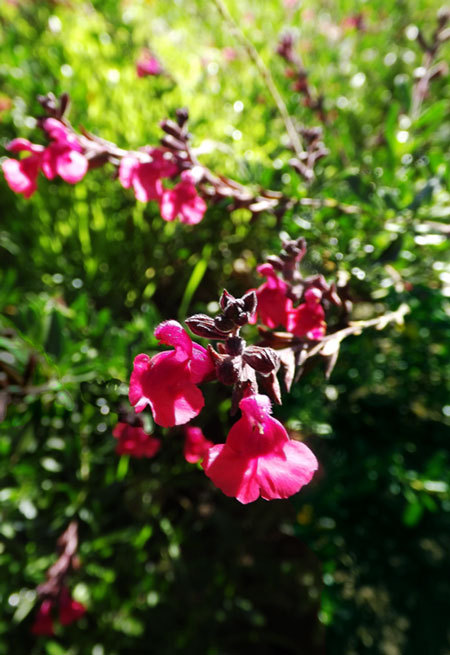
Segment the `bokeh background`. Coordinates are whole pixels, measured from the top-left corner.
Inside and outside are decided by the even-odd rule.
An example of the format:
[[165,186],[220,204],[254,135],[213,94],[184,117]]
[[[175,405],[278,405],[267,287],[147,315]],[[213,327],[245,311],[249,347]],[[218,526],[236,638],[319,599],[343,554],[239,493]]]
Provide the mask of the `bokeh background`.
[[[1,477],[0,566],[0,652],[37,655],[205,654],[312,655],[450,655],[449,353],[450,267],[448,253],[449,215],[450,81],[444,69],[414,116],[411,102],[425,56],[417,40],[418,27],[431,40],[440,3],[435,0],[303,2],[226,0],[231,13],[270,69],[291,114],[309,128],[321,123],[285,74],[286,64],[275,51],[281,32],[292,29],[312,87],[323,96],[329,120],[323,127],[328,154],[316,167],[316,179],[309,185],[290,167],[284,125],[259,73],[211,1],[63,0],[46,1],[4,0],[0,5],[0,145],[18,136],[39,140],[37,94],[68,92],[72,99],[70,121],[126,148],[159,143],[159,122],[181,106],[189,107],[193,143],[206,165],[245,184],[272,188],[297,198],[332,199],[358,208],[350,215],[334,207],[292,209],[280,220],[266,212],[253,219],[247,210],[228,211],[226,200],[211,208],[197,227],[162,221],[156,203],[140,204],[113,179],[113,168],[93,170],[76,186],[40,178],[38,192],[28,201],[16,195],[0,180],[0,379],[4,419],[0,426]],[[153,327],[162,320],[214,309],[223,286],[238,296],[259,283],[254,266],[279,249],[281,232],[308,238],[305,272],[348,276],[355,318],[369,318],[407,303],[410,309],[403,326],[394,325],[347,339],[330,380],[319,366],[300,380],[275,414],[292,430],[302,432],[322,465],[312,484],[292,499],[242,506],[213,487],[200,468],[184,462],[182,430],[153,429],[164,445],[154,460],[119,458],[112,435],[119,402],[125,400],[133,356],[154,349]],[[72,594],[89,608],[83,619],[49,638],[31,636],[30,629],[36,609],[36,588],[55,559],[55,541],[73,517],[79,521],[81,568],[71,577]],[[208,439],[223,442],[231,424],[228,391],[213,384],[205,386],[206,404],[200,422]],[[138,79],[135,64],[143,47],[151,47],[168,74]],[[25,392],[20,383],[30,362],[34,368]],[[449,46],[443,43],[435,63],[448,60]]]

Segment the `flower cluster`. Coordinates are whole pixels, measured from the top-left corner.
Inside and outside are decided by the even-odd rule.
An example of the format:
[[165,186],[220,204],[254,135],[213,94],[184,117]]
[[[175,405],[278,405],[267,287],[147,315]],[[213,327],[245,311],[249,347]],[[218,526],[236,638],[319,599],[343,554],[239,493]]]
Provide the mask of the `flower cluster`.
[[270,256],[268,262],[257,267],[257,272],[268,280],[255,290],[258,302],[258,312],[251,322],[256,322],[257,318],[265,325],[270,328],[282,327],[295,336],[316,340],[321,340],[325,335],[326,331],[325,312],[321,301],[326,300],[336,305],[341,305],[341,300],[337,294],[335,286],[327,284],[323,276],[316,276],[306,279],[301,276],[299,265],[306,252],[306,245],[303,238],[293,241],[286,241],[283,245],[283,249],[279,256]]
[[58,176],[70,184],[75,184],[83,178],[88,169],[88,162],[83,153],[83,149],[74,134],[60,121],[53,118],[47,118],[41,124],[50,141],[49,145],[46,147],[32,143],[26,139],[20,138],[15,139],[7,145],[8,150],[15,153],[24,152],[30,153],[27,157],[20,159],[7,159],[1,164],[7,183],[14,192],[22,193],[27,199],[37,190],[37,178],[40,171],[50,180]]
[[53,615],[56,611],[59,622],[65,627],[80,619],[86,613],[86,607],[81,603],[73,599],[66,584],[66,580],[69,574],[80,566],[76,553],[78,545],[78,526],[76,521],[72,521],[57,541],[57,547],[59,555],[57,560],[48,570],[46,574],[46,581],[37,588],[37,594],[41,601],[33,623],[31,627],[32,634],[39,636],[52,636],[54,632]]
[[[238,299],[225,290],[220,299],[220,313],[214,317],[198,313],[184,320],[193,334],[217,343],[205,348],[195,342],[177,321],[165,321],[156,328],[155,335],[160,342],[173,348],[154,355],[140,354],[135,358],[129,389],[129,400],[137,413],[149,406],[155,422],[164,428],[185,425],[184,456],[191,463],[201,462],[206,475],[227,495],[235,497],[242,503],[252,502],[261,496],[265,500],[290,497],[311,480],[318,466],[315,456],[304,443],[290,439],[283,425],[271,416],[272,401],[281,404],[281,390],[277,375],[280,368],[285,366],[287,350],[292,354],[295,368],[297,363],[294,354],[298,349],[311,348],[325,338],[326,325],[324,303],[341,304],[335,286],[327,284],[322,276],[303,279],[298,266],[307,249],[303,239],[283,243],[283,251],[257,270],[267,277],[267,282]],[[225,443],[216,445],[206,438],[200,428],[187,424],[200,414],[205,402],[199,385],[213,379],[232,388],[232,414],[241,411],[241,417],[231,428]],[[260,328],[265,341],[259,344],[248,344],[240,333],[242,328],[259,320],[263,324]],[[270,332],[274,348],[264,342],[269,339],[264,325],[270,328],[284,327],[289,333]],[[114,432],[115,436],[138,428],[120,423]],[[286,349],[286,336],[292,341]]]
[[85,614],[86,610],[85,606],[72,598],[68,589],[64,586],[60,592],[59,597],[55,600],[47,599],[42,602],[39,608],[31,628],[32,635],[41,636],[50,636],[54,635],[54,625],[52,615],[53,611],[57,608],[59,621],[63,626],[67,626],[78,620]]
[[[132,189],[137,200],[142,202],[157,201],[162,219],[169,221],[178,220],[184,224],[195,225],[203,219],[208,205],[220,203],[227,198],[227,211],[244,208],[256,216],[265,211],[276,213],[278,217],[297,204],[308,204],[312,199],[288,198],[279,191],[260,189],[256,192],[223,175],[217,175],[199,161],[190,143],[191,136],[187,128],[188,112],[184,107],[175,111],[175,120],[165,119],[159,124],[163,132],[159,145],[144,146],[137,150],[126,150],[83,129],[78,133],[66,118],[70,97],[64,92],[58,100],[52,93],[37,97],[46,115],[38,117],[37,123],[50,143],[45,146],[20,138],[14,140],[6,147],[13,153],[27,152],[28,156],[21,159],[8,158],[2,164],[5,179],[12,190],[28,198],[37,190],[37,178],[40,170],[49,180],[57,176],[72,184],[80,181],[88,170],[110,164],[116,171],[115,177],[125,189]],[[306,179],[312,179],[314,162],[326,153],[317,130],[301,131],[307,148],[300,158],[293,158],[290,163]],[[145,50],[138,64],[138,75],[157,74],[159,63]],[[348,213],[356,211],[354,207],[338,205],[340,209]]]
[[132,426],[127,423],[119,422],[113,431],[113,435],[118,441],[116,449],[116,453],[120,455],[128,455],[133,457],[142,458],[142,457],[151,458],[155,456],[161,447],[161,441],[151,435],[147,434],[141,425]]
[[[177,122],[166,120],[161,125],[166,134],[162,139],[162,147],[146,146],[137,151],[125,151],[110,143],[86,133],[78,134],[64,116],[68,106],[68,97],[64,94],[58,102],[51,93],[39,99],[48,116],[40,119],[38,123],[50,143],[46,146],[32,143],[26,139],[16,138],[6,147],[13,153],[28,152],[28,156],[22,159],[7,159],[1,164],[5,178],[12,190],[28,198],[37,190],[37,178],[40,171],[50,180],[59,175],[64,181],[74,184],[80,181],[88,170],[108,162],[118,168],[118,178],[124,189],[132,188],[136,199],[141,202],[158,201],[162,218],[167,221],[178,219],[183,223],[192,225],[201,222],[207,208],[205,200],[198,194],[196,186],[204,178],[203,169],[189,154],[188,142],[189,136],[186,127],[188,115],[186,110],[178,110]],[[162,182],[164,178],[172,180],[179,175],[179,181],[171,187],[164,187]],[[155,63],[153,59],[146,59],[137,70],[143,70],[142,66]]]

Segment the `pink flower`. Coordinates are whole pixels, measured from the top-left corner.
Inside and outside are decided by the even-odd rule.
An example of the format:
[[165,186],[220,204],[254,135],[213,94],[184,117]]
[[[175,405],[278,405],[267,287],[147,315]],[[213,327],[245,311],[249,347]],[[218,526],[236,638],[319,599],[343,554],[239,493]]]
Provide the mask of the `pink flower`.
[[229,433],[225,444],[216,445],[209,449],[202,464],[206,474],[227,496],[235,497],[243,504],[255,501],[259,496],[267,500],[286,498],[298,492],[302,486],[309,483],[318,467],[317,460],[309,448],[301,442],[290,440],[284,426],[278,421],[270,416],[272,404],[267,396],[257,394],[244,397],[239,404],[243,416],[234,424]]
[[113,436],[119,440],[116,449],[116,453],[120,455],[129,455],[133,457],[145,457],[149,458],[154,457],[161,447],[161,441],[149,435],[140,427],[133,427],[128,424],[119,422],[113,430]]
[[130,381],[129,399],[137,412],[141,412],[149,405],[156,423],[164,427],[185,424],[198,415],[204,405],[203,395],[196,385],[213,373],[214,368],[209,355],[203,347],[193,342],[187,333],[177,321],[171,320],[162,323],[155,329],[155,335],[160,342],[174,347],[174,351],[158,353],[151,358],[144,354],[139,354],[134,361],[134,366]]
[[287,283],[277,276],[276,272],[271,264],[266,263],[257,267],[257,270],[260,275],[267,277],[267,282],[263,283],[256,291],[258,301],[257,312],[249,323],[256,323],[258,315],[261,322],[270,328],[275,328],[279,326],[286,326],[287,317],[287,313],[292,307],[292,301],[287,297],[288,287]]
[[136,70],[138,77],[155,76],[160,75],[163,69],[159,61],[149,52],[144,50],[136,63]]
[[167,221],[172,221],[178,217],[182,223],[193,225],[198,223],[202,220],[207,207],[205,201],[198,195],[189,171],[184,171],[181,175],[181,181],[172,189],[164,190],[160,199],[160,209],[162,217]]
[[43,122],[43,127],[52,140],[50,144],[45,150],[42,162],[42,168],[43,172],[48,179],[53,179],[58,175],[64,180],[71,184],[77,183],[83,178],[87,171],[89,166],[86,157],[82,154],[83,150],[76,138],[61,122],[53,118],[48,118]]
[[59,620],[62,625],[69,625],[79,619],[85,614],[86,610],[84,605],[74,600],[70,595],[68,589],[64,587],[61,591],[59,602]]
[[44,600],[40,606],[31,629],[32,634],[39,636],[50,636],[54,635],[54,630],[53,623],[51,615],[52,607],[52,601],[48,600]]
[[185,429],[185,433],[184,456],[187,462],[192,463],[196,463],[204,458],[207,452],[214,444],[205,438],[201,429],[197,427],[187,426]]
[[227,46],[222,49],[222,53],[224,60],[225,60],[229,62],[234,61],[237,57],[237,53],[235,49],[231,47]]
[[142,162],[132,155],[124,157],[120,162],[119,171],[119,180],[124,188],[128,188],[133,187],[136,199],[142,202],[146,202],[159,199],[163,191],[161,178],[174,176],[178,171],[178,167],[171,161],[164,156],[164,151],[157,148],[147,150],[153,161],[146,162]]
[[23,151],[31,153],[28,157],[20,160],[12,159],[6,159],[2,164],[2,168],[6,181],[13,192],[23,194],[25,198],[29,198],[37,189],[37,179],[39,171],[41,167],[43,155],[45,150],[43,146],[34,144],[26,139],[19,138],[13,140],[6,148],[12,152],[19,152]]
[[319,289],[311,288],[305,292],[305,302],[296,308],[292,309],[288,312],[287,330],[297,336],[306,336],[311,339],[322,339],[326,332],[325,313],[321,303],[322,293]]

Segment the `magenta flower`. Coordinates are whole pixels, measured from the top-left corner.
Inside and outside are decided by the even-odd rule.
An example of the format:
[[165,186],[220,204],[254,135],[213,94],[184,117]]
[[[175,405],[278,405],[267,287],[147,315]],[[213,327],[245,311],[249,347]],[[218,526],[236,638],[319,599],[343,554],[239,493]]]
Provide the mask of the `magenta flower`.
[[136,63],[136,70],[138,77],[155,76],[160,75],[163,71],[162,67],[160,63],[151,53],[144,49]]
[[37,189],[37,177],[42,164],[42,160],[45,150],[44,146],[34,144],[26,139],[18,138],[10,142],[6,148],[12,152],[19,152],[23,151],[31,153],[28,157],[20,160],[12,159],[6,159],[2,164],[2,169],[9,187],[16,193],[22,193],[25,198],[29,198]]
[[261,322],[271,329],[275,328],[279,326],[286,326],[288,312],[292,307],[292,302],[287,296],[288,288],[288,284],[278,277],[272,265],[268,263],[257,266],[257,270],[260,275],[267,277],[267,282],[263,283],[259,288],[255,290],[258,302],[257,308],[257,312],[252,318],[250,323],[256,323],[258,315]]
[[182,223],[193,225],[198,223],[202,220],[207,207],[205,201],[198,194],[193,182],[193,177],[189,171],[184,171],[181,175],[181,181],[172,189],[164,190],[160,198],[160,209],[162,218],[167,221],[172,221],[178,217]]
[[128,424],[119,422],[113,430],[113,436],[119,440],[116,449],[116,453],[120,455],[128,455],[139,458],[144,457],[150,458],[155,456],[161,446],[161,440],[149,435],[140,427],[133,427]]
[[51,615],[52,607],[52,600],[44,600],[41,604],[35,618],[35,620],[31,628],[32,635],[41,636],[50,636],[54,635],[54,628],[52,619]]
[[184,432],[185,430],[184,456],[187,462],[194,464],[202,460],[205,456],[207,452],[214,444],[210,441],[206,439],[200,427],[186,426]]
[[185,424],[198,415],[204,405],[203,395],[196,385],[212,374],[214,370],[209,354],[203,347],[193,342],[187,333],[177,321],[171,320],[162,323],[155,329],[155,335],[160,342],[174,347],[174,351],[158,353],[151,358],[145,354],[139,354],[134,361],[134,366],[130,381],[129,399],[137,412],[141,412],[149,405],[156,423],[164,427]]
[[119,180],[124,188],[133,188],[136,199],[142,202],[147,202],[151,200],[157,200],[161,197],[163,190],[161,178],[174,176],[178,171],[178,167],[171,161],[165,157],[163,149],[154,148],[147,151],[152,158],[152,161],[146,162],[142,162],[132,155],[124,157],[120,162],[119,171]]
[[301,442],[290,440],[284,426],[278,421],[270,416],[272,404],[267,396],[257,394],[248,396],[241,400],[239,405],[243,415],[231,428],[225,444],[216,445],[209,449],[202,464],[206,474],[227,496],[235,497],[242,503],[246,504],[254,501],[260,496],[266,500],[286,498],[298,492],[302,486],[309,483],[318,467],[317,460],[309,448]]
[[61,122],[53,118],[48,118],[43,122],[43,127],[52,140],[48,147],[45,150],[42,162],[42,169],[45,176],[49,179],[53,179],[58,175],[64,180],[70,184],[74,184],[78,182],[83,178],[87,171],[89,166],[86,157],[82,154],[83,150],[76,138]]
[[296,308],[292,309],[288,312],[287,327],[288,331],[297,336],[306,336],[311,339],[322,339],[326,332],[325,313],[321,303],[322,293],[319,289],[311,288],[305,292],[305,302]]
[[86,607],[72,598],[67,588],[63,587],[60,594],[59,605],[59,620],[62,625],[69,625],[82,617],[86,611]]

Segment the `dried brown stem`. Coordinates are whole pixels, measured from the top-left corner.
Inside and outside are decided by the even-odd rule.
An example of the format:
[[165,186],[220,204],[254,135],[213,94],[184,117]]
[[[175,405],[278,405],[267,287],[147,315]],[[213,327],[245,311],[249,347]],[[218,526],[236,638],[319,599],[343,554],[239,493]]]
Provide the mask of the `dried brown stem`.
[[274,81],[273,76],[249,38],[245,35],[231,15],[228,8],[223,0],[213,0],[213,2],[234,36],[239,41],[258,70],[265,84],[275,103],[284,123],[293,148],[298,158],[303,160],[304,154],[304,149],[298,132],[295,124],[287,109],[286,105]]

